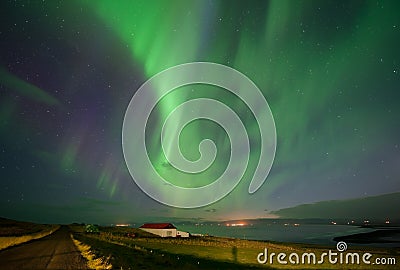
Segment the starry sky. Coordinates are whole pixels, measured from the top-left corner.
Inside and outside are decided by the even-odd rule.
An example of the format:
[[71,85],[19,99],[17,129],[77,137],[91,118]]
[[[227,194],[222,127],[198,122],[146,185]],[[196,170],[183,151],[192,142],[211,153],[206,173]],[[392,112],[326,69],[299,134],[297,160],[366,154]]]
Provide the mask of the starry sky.
[[[398,1],[178,1],[147,1],[0,1],[0,216],[39,222],[79,222],[112,223],[158,219],[204,219],[211,220],[272,217],[271,213],[280,209],[313,202],[359,198],[400,192],[400,15],[400,5]],[[277,147],[275,160],[266,182],[255,194],[248,194],[248,187],[259,158],[260,132],[254,122],[254,117],[242,102],[222,89],[205,85],[182,87],[167,95],[153,111],[146,132],[149,155],[158,172],[164,173],[171,183],[179,185],[204,185],[212,182],[226,168],[230,147],[227,135],[219,126],[207,121],[192,122],[183,132],[180,144],[188,159],[198,159],[198,143],[205,138],[213,139],[219,151],[215,162],[210,169],[188,181],[181,172],[173,172],[160,147],[160,123],[173,109],[186,100],[205,96],[222,101],[236,111],[243,121],[251,141],[251,153],[248,167],[239,185],[226,197],[212,205],[195,209],[181,209],[163,205],[150,198],[135,184],[126,167],[122,149],[122,126],[126,109],[136,90],[149,78],[169,67],[195,61],[215,62],[234,68],[246,75],[262,90],[274,116],[277,135]]]

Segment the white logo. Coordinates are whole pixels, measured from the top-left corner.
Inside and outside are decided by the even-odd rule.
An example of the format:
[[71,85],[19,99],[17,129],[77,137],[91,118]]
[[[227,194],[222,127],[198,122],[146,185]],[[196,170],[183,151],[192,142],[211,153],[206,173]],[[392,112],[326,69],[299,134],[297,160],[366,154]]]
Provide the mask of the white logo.
[[347,244],[343,241],[341,241],[337,243],[336,247],[339,252],[342,252],[347,250]]
[[[182,208],[194,208],[204,206],[220,200],[233,190],[242,178],[247,168],[250,154],[250,147],[249,138],[245,127],[240,118],[234,110],[218,100],[206,98],[196,98],[182,103],[173,110],[166,118],[162,127],[161,138],[161,143],[166,159],[176,169],[186,173],[193,174],[202,172],[212,165],[217,154],[217,148],[214,142],[208,139],[202,140],[198,146],[200,157],[197,161],[191,161],[185,158],[179,146],[179,136],[186,125],[197,119],[205,119],[213,121],[224,129],[229,138],[231,147],[231,154],[227,167],[220,177],[208,185],[192,188],[176,186],[165,180],[154,167],[148,155],[145,138],[147,122],[152,111],[160,100],[175,89],[189,84],[205,84],[212,85],[226,89],[242,100],[251,111],[256,120],[261,137],[260,152],[258,163],[248,189],[249,193],[254,193],[259,189],[266,179],[272,166],[276,148],[276,131],[273,116],[268,104],[262,93],[252,81],[244,75],[236,70],[223,65],[205,62],[193,62],[172,67],[157,74],[144,83],[137,91],[131,100],[127,108],[123,124],[122,139],[123,152],[128,169],[135,182],[147,195],[160,202],[167,205]],[[172,147],[172,151],[166,151],[165,146],[166,141]],[[198,110],[190,110],[186,108],[202,108]],[[165,131],[176,130],[174,134]]]

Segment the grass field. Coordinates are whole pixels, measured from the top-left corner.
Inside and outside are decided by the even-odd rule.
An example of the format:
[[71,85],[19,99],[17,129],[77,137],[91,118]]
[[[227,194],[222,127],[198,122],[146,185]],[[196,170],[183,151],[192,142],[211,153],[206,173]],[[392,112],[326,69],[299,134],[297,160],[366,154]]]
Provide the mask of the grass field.
[[78,249],[83,257],[87,260],[87,265],[89,269],[112,269],[112,265],[109,262],[109,258],[100,257],[96,256],[97,255],[92,252],[92,248],[88,245],[84,244],[79,241],[75,239],[74,239],[71,234],[72,241],[73,239],[74,244]]
[[60,227],[59,225],[50,225],[38,224],[27,222],[22,222],[1,218],[0,219],[0,250],[16,245],[36,239],[44,237],[52,233]]
[[[326,257],[323,264],[301,264],[301,258],[299,265],[289,263],[284,265],[278,263],[275,256],[273,264],[259,264],[256,256],[267,248],[270,255],[272,251],[277,254],[281,252],[287,254],[286,262],[290,253],[297,253],[300,257],[304,253],[314,252],[318,261],[322,253],[331,250],[337,252],[335,247],[295,244],[288,244],[213,237],[169,238],[160,238],[145,233],[137,229],[125,228],[103,227],[99,235],[76,233],[77,240],[88,244],[98,252],[98,256],[111,256],[113,267],[127,269],[133,266],[142,269],[155,269],[165,265],[169,268],[179,268],[184,267],[190,269],[247,269],[251,268],[264,269],[272,268],[287,269],[396,269],[396,265],[379,265],[353,264],[331,264]],[[360,253],[360,259],[362,254],[368,252],[372,254],[371,263],[376,257],[395,258],[398,267],[400,263],[400,250],[364,247],[352,247],[347,251]],[[128,232],[135,233],[136,237],[132,238],[126,236]]]

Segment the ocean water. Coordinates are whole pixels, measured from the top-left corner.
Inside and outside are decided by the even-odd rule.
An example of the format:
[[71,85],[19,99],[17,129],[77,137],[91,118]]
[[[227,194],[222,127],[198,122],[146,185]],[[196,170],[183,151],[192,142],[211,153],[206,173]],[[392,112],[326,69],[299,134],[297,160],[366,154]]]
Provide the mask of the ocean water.
[[177,226],[178,230],[186,231],[191,233],[208,234],[214,236],[228,237],[252,240],[265,240],[283,242],[313,244],[330,245],[337,244],[333,239],[334,237],[373,231],[372,229],[346,225],[315,225],[307,224],[296,226],[292,225],[274,224],[251,225],[230,227],[222,225],[219,226],[215,224],[211,225],[202,224],[204,225],[181,225]]

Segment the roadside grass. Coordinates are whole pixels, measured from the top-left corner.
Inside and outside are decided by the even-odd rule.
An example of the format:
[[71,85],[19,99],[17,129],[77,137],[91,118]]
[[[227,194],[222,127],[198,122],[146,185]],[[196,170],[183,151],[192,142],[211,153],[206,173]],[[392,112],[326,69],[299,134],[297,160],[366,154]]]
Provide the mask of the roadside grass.
[[[29,234],[23,235],[22,236],[19,230],[17,234],[20,236],[1,236],[0,239],[0,250],[6,249],[6,248],[24,243],[33,240],[42,238],[51,234],[55,231],[59,229],[61,227],[58,225],[43,225],[45,226],[41,228],[41,231],[31,233],[25,232]],[[7,228],[7,233],[13,235],[13,231]]]
[[87,234],[74,233],[74,238],[79,240],[81,242],[91,246],[91,250],[98,256],[104,256],[109,257],[114,269],[189,269],[244,269],[270,269],[269,267],[265,267],[245,265],[230,262],[214,260],[207,258],[203,258],[191,255],[181,254],[176,254],[159,250],[153,250],[144,248],[131,243],[127,245],[119,243],[101,240],[99,236]]
[[[260,265],[257,261],[257,255],[262,252],[267,248],[269,253],[273,252],[277,254],[281,252],[287,254],[286,261],[291,253],[296,252],[300,257],[304,253],[314,253],[318,261],[322,254],[331,250],[336,253],[336,246],[326,246],[269,242],[255,241],[215,237],[168,238],[150,237],[136,237],[134,238],[126,237],[125,231],[117,227],[114,234],[113,232],[114,228],[109,227],[105,232],[103,231],[98,235],[85,235],[86,239],[95,239],[104,243],[106,242],[129,247],[133,250],[150,253],[162,254],[174,257],[181,256],[188,256],[192,258],[204,259],[215,262],[222,262],[234,264],[235,268],[240,267],[260,267],[265,268],[272,265],[268,264]],[[326,256],[323,264],[289,264],[283,265],[277,263],[275,255],[273,267],[280,269],[320,269],[342,269],[343,267],[347,269],[393,269],[394,265],[380,265],[352,264],[330,264]],[[359,253],[361,258],[363,253],[370,252],[373,256],[371,260],[378,257],[395,258],[397,265],[400,263],[400,249],[361,247],[356,247],[350,246],[348,252],[355,252]],[[132,232],[132,228],[126,228],[126,231]]]
[[96,255],[91,251],[91,247],[88,245],[84,244],[77,240],[71,235],[71,237],[75,245],[81,253],[83,257],[87,260],[87,265],[89,269],[112,269],[112,264],[109,263],[109,261],[110,257],[107,258],[103,257],[96,257]]
[[43,224],[39,224],[28,222],[17,221],[4,218],[0,218],[0,237],[18,236],[22,236],[35,233],[40,232],[49,228],[50,225]]

